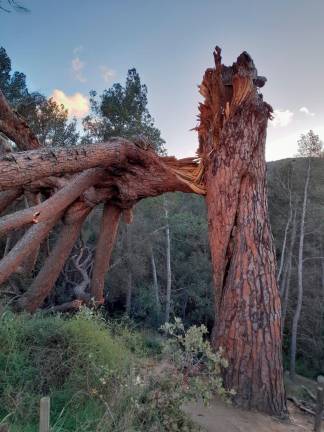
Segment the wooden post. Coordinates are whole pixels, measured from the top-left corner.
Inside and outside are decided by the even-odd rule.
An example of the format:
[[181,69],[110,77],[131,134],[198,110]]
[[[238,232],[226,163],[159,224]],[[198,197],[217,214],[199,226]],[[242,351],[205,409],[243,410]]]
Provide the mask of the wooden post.
[[48,397],[42,397],[40,401],[40,417],[39,428],[39,432],[50,432],[50,398]]
[[318,381],[317,394],[316,413],[315,417],[314,430],[316,432],[321,432],[322,414],[323,416],[324,406],[324,377],[322,376],[318,376],[317,381]]

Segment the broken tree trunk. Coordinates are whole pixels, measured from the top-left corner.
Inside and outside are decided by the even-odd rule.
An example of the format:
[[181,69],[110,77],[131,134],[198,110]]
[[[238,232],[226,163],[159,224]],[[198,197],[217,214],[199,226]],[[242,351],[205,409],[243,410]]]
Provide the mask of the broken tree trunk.
[[[15,245],[0,263],[0,279],[5,280],[26,257],[28,250],[35,249],[47,234],[50,225],[63,215],[64,225],[53,249],[31,286],[18,302],[18,308],[35,311],[49,294],[78,236],[85,218],[92,207],[107,201],[123,210],[132,207],[141,199],[173,191],[192,192],[206,195],[210,245],[214,272],[215,294],[215,323],[212,341],[216,349],[222,347],[230,365],[224,372],[225,386],[236,391],[236,401],[245,407],[254,408],[279,416],[286,414],[286,405],[283,384],[281,350],[281,309],[275,271],[275,258],[267,212],[264,151],[267,122],[272,110],[263,100],[257,89],[265,83],[265,79],[258,76],[252,60],[247,53],[242,53],[231,68],[221,64],[220,50],[216,48],[215,57],[216,68],[206,70],[200,90],[205,99],[200,108],[199,140],[198,157],[179,160],[171,157],[160,157],[151,150],[140,149],[135,142],[116,137],[105,143],[69,148],[42,148],[24,122],[12,112],[0,93],[0,131],[16,142],[20,149],[38,149],[7,154],[0,157],[0,194],[0,205],[2,209],[26,190],[43,193],[47,197],[40,205],[18,212],[11,217],[0,218],[0,227],[4,233],[29,223],[33,223],[20,241],[23,247],[20,251]],[[87,170],[104,170],[103,175],[88,183]],[[97,259],[101,282],[102,266]]]
[[200,107],[200,123],[198,128],[200,144],[199,154],[205,166],[206,196],[210,245],[213,265],[215,292],[215,323],[211,342],[216,349],[222,348],[230,366],[224,370],[224,380],[226,388],[236,390],[235,400],[242,406],[261,410],[279,416],[286,414],[286,402],[283,381],[281,342],[281,308],[276,276],[275,257],[268,217],[266,183],[265,145],[267,121],[271,114],[271,107],[265,103],[257,91],[257,86],[263,86],[265,79],[258,76],[252,60],[247,53],[242,53],[232,67],[226,67],[221,64],[220,50],[216,48],[215,57],[216,69],[207,69],[200,90],[206,100]]

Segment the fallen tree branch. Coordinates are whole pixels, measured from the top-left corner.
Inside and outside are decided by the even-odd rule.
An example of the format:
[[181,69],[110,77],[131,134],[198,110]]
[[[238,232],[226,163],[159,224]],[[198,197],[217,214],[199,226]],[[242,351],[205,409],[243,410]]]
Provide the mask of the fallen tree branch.
[[48,221],[42,222],[36,225],[31,226],[22,237],[9,252],[6,256],[4,256],[0,262],[0,285],[6,281],[12,273],[14,273],[22,262],[23,262],[34,249],[37,248],[57,222],[61,214]]
[[317,399],[316,397],[306,386],[303,385],[301,386],[302,388],[315,403]]
[[39,148],[41,145],[36,136],[31,130],[24,119],[11,109],[4,95],[0,89],[0,131],[5,134],[8,138],[14,142],[20,150],[30,150]]
[[121,209],[107,202],[104,207],[101,222],[99,234],[95,252],[94,266],[93,267],[90,292],[90,297],[94,300],[95,304],[102,304],[104,301],[103,291],[104,293],[104,282],[105,274],[109,268],[109,263],[114,245],[118,228],[121,213]]
[[66,208],[79,197],[81,193],[101,179],[104,174],[104,170],[97,168],[93,168],[81,173],[70,181],[68,184],[47,200],[36,206],[15,212],[0,218],[0,236],[5,234],[14,229],[20,228],[29,223],[39,223],[53,217]]
[[19,197],[20,197],[23,191],[21,188],[16,188],[18,189],[7,190],[9,191],[0,192],[0,213],[1,213],[11,204]]
[[[77,212],[76,217],[73,217],[64,223],[54,247],[50,254],[45,261],[41,269],[28,290],[17,302],[17,309],[21,310],[25,310],[29,312],[35,312],[42,304],[51,291],[63,268],[64,264],[70,253],[80,233],[84,221],[91,210],[89,207],[84,206],[83,213]],[[77,203],[71,207],[70,211],[73,216]]]
[[65,312],[76,311],[80,309],[83,303],[81,300],[76,299],[71,301],[58,305],[54,306],[53,306],[45,310],[46,313],[63,312]]
[[292,396],[288,396],[287,399],[295,404],[297,408],[298,408],[302,411],[307,413],[308,414],[315,416],[315,411],[312,410],[303,405],[296,397]]
[[[19,269],[18,268],[20,274],[30,274],[33,270],[36,264],[39,252],[40,247],[40,243],[34,250],[30,252],[30,253],[24,261]],[[41,194],[39,193],[35,193],[26,191],[25,194],[26,199],[28,207],[29,206],[37,206],[41,204]]]
[[22,186],[45,177],[54,176],[70,173],[74,173],[97,167],[109,167],[116,173],[121,173],[128,163],[147,163],[151,159],[146,155],[153,152],[145,151],[137,147],[131,142],[121,138],[116,138],[104,143],[87,146],[47,148],[4,155],[0,159],[0,190],[4,190]]
[[0,191],[27,185],[38,180],[52,176],[78,172],[97,167],[109,169],[109,174],[114,180],[124,178],[125,174],[132,173],[133,179],[137,169],[151,170],[161,181],[166,183],[169,191],[177,190],[185,192],[205,193],[204,188],[195,180],[196,170],[200,170],[200,162],[194,158],[187,158],[180,160],[168,157],[159,157],[155,152],[138,148],[133,142],[120,138],[115,138],[107,142],[88,146],[80,146],[66,148],[44,149],[5,155],[0,158]]

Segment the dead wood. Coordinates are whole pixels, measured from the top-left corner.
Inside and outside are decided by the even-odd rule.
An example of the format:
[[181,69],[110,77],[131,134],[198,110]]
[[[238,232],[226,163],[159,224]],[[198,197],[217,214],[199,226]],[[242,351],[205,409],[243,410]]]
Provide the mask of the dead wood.
[[91,297],[96,304],[102,304],[104,301],[104,281],[105,275],[108,270],[111,256],[115,242],[121,213],[121,209],[108,203],[104,206],[101,223],[96,247],[91,282]]

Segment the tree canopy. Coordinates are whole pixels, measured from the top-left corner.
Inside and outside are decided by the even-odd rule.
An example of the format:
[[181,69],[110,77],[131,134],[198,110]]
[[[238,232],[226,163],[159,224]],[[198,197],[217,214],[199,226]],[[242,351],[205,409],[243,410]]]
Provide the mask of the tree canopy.
[[115,83],[112,87],[104,91],[99,97],[95,91],[90,91],[91,114],[84,119],[83,123],[85,134],[82,142],[98,142],[105,141],[114,136],[122,136],[129,138],[138,135],[145,136],[154,146],[159,152],[163,151],[164,140],[162,139],[159,129],[155,127],[154,120],[149,112],[148,107],[147,89],[146,85],[142,84],[138,73],[135,68],[128,69],[125,86],[119,83]]

